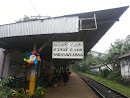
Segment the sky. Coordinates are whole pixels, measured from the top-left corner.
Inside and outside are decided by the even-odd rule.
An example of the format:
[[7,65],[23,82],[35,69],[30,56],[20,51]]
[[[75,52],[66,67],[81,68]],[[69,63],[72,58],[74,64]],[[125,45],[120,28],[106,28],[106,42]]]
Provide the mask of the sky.
[[[53,17],[65,15],[79,13],[95,11],[101,10],[108,9],[125,6],[129,6],[130,4],[130,0],[0,0],[0,25],[5,24],[13,23],[23,17],[25,16],[23,15],[32,16],[40,15],[43,16],[49,16]],[[100,52],[106,52],[109,48],[111,44],[112,43],[117,39],[125,39],[128,34],[130,34],[130,12],[130,8],[128,8],[126,12],[121,16],[119,21],[115,23],[112,27],[101,39],[92,49],[92,50]]]

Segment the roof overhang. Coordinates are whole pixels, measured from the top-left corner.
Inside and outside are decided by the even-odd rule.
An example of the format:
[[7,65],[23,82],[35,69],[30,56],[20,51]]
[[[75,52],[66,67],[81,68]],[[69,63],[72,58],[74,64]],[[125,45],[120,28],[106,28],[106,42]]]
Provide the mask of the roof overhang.
[[[84,18],[94,17],[93,16],[95,13],[96,15],[97,25],[97,29],[95,30],[77,30],[77,27],[71,32],[67,31],[62,33],[62,31],[58,32],[47,33],[41,32],[44,34],[40,34],[24,35],[20,36],[14,35],[16,36],[1,36],[0,41],[0,47],[5,49],[8,50],[16,50],[24,52],[29,51],[33,49],[33,45],[36,43],[37,50],[40,47],[52,38],[53,38],[46,46],[42,51],[41,51],[44,57],[47,57],[47,59],[51,58],[52,50],[52,41],[83,41],[84,43],[84,54],[85,54],[99,41],[102,37],[111,27],[115,22],[119,20],[119,18],[124,12],[128,7],[128,6],[124,7],[123,7],[111,9],[98,11],[91,12],[85,13],[75,14],[71,15],[67,15],[59,17],[54,18],[52,19],[63,18],[69,19],[68,17],[78,17],[79,19]],[[5,25],[0,26],[0,28],[3,26],[4,26],[7,28],[9,26],[13,28],[13,26],[11,26],[15,24],[9,24]],[[6,28],[4,32],[8,32],[7,34],[10,35],[11,32],[17,33],[14,31],[16,30],[12,31],[14,30],[10,31],[10,33]],[[17,23],[22,25],[18,28],[22,29],[24,23]],[[71,25],[73,27],[74,22],[67,27],[70,29]],[[45,20],[39,20],[42,21],[47,21]],[[3,35],[4,35],[1,31],[0,32]],[[76,22],[76,20],[72,21],[75,22]],[[77,22],[76,24],[75,26],[77,26]],[[15,23],[16,25],[18,24],[16,23]],[[68,20],[70,21],[72,20]],[[54,23],[53,25],[55,25]],[[25,31],[24,33],[26,33]],[[33,28],[32,29],[33,31]],[[78,31],[75,31],[76,30]]]

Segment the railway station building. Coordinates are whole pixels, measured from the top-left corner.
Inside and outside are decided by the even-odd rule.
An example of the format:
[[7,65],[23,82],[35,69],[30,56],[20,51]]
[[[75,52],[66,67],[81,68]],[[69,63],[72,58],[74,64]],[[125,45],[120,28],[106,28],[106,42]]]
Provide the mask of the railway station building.
[[[114,24],[115,22],[119,21],[120,16],[123,14],[128,7],[127,6],[125,7],[116,8],[105,10],[95,11],[91,12],[75,14],[49,18],[36,20],[37,21],[32,21],[0,25],[0,78],[3,78],[8,76],[23,77],[24,77],[25,72],[26,73],[29,79],[30,75],[31,68],[26,72],[26,64],[24,61],[25,53],[30,51],[33,49],[40,50],[41,62],[37,67],[37,73],[36,73],[38,77],[42,76],[45,74],[50,73],[52,72],[54,68],[56,68],[60,70],[62,69],[66,69],[67,66],[72,63],[72,61],[83,59],[84,57],[92,48],[103,36]],[[76,42],[79,44],[74,44],[76,45],[80,45],[78,42],[82,42],[83,44],[83,51],[82,58],[74,58],[75,56],[79,57],[79,54],[72,54],[73,58],[68,59],[67,57],[65,58],[52,58],[53,48],[53,42]],[[69,56],[67,55],[69,54],[65,55],[63,56]],[[76,50],[74,51],[78,51],[80,50]],[[58,56],[60,55],[59,53]]]

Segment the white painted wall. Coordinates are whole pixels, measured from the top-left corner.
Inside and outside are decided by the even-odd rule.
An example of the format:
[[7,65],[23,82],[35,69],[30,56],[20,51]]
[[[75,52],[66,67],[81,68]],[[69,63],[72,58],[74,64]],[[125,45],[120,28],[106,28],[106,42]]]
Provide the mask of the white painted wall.
[[124,65],[126,66],[121,66],[121,74],[123,77],[130,78],[130,66],[129,68],[130,65]]
[[120,62],[121,69],[121,73],[122,77],[126,78],[130,78],[130,57],[126,59],[122,59]]

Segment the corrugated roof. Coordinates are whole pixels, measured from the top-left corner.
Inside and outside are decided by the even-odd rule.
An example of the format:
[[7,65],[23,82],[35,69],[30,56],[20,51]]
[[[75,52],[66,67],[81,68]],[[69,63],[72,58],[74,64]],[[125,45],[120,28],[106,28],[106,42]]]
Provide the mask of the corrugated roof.
[[6,37],[19,36],[33,35],[46,34],[62,33],[67,33],[78,32],[79,18],[76,16],[72,16],[74,17],[66,17],[54,18],[42,20],[33,21],[25,22],[18,23],[5,25],[1,25],[0,28],[0,38]]
[[[78,32],[69,33],[71,32],[65,33],[66,32],[62,33],[46,34],[41,34],[26,36],[16,36],[12,37],[0,38],[0,47],[9,50],[17,50],[28,51],[32,50],[33,46],[36,41],[37,45],[38,50],[40,46],[44,44],[55,35],[55,36],[50,43],[46,44],[48,45],[40,52],[44,55],[44,58],[47,57],[47,59],[51,58],[52,48],[52,42],[55,41],[83,41],[84,43],[84,52],[86,54],[102,37],[111,27],[119,18],[125,11],[128,7],[128,6],[124,7],[123,7],[111,9],[98,11],[91,12],[87,13],[76,14],[70,15],[66,15],[58,18],[70,17],[74,17],[85,18],[93,17],[94,14],[96,14],[97,24],[98,28],[95,30],[87,30],[83,31],[79,30]],[[5,33],[9,34],[8,29],[4,30],[8,32]],[[71,29],[71,27],[69,24],[69,29]],[[26,32],[22,32],[20,33],[24,33]],[[23,27],[19,28],[22,29]],[[24,23],[25,22],[21,23],[24,24]],[[35,23],[34,24],[35,26]],[[33,31],[33,28],[32,29]]]
[[104,66],[103,64],[101,64],[94,66],[90,66],[90,68],[98,68]]

